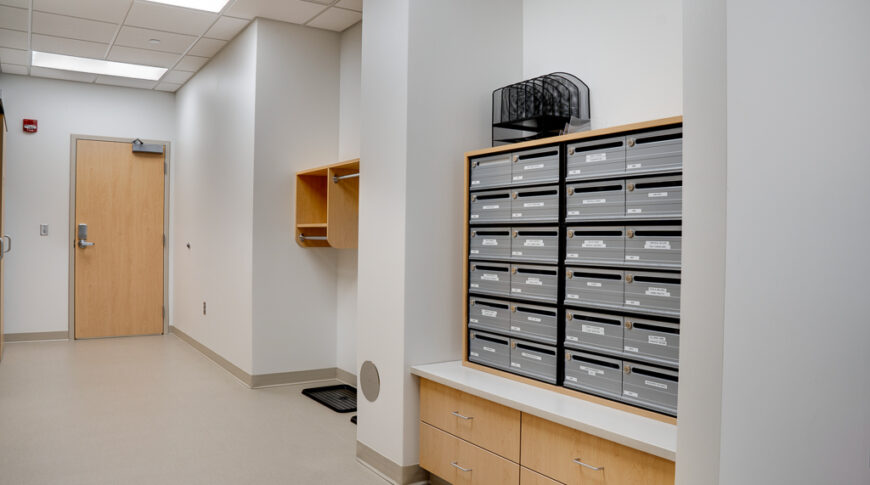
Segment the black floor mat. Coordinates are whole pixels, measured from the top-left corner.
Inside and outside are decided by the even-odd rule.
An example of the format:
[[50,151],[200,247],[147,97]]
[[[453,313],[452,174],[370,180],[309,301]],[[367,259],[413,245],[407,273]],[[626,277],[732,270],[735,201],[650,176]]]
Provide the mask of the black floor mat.
[[337,412],[342,413],[354,412],[357,410],[356,403],[356,389],[348,384],[335,385],[323,387],[304,389],[301,393],[307,396]]

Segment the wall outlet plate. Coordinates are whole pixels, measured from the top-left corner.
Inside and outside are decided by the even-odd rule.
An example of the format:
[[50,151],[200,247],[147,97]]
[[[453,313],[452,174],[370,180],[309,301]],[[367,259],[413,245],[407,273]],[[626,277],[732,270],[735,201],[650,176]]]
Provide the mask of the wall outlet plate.
[[40,224],[40,236],[48,236],[49,232],[49,225],[47,224]]

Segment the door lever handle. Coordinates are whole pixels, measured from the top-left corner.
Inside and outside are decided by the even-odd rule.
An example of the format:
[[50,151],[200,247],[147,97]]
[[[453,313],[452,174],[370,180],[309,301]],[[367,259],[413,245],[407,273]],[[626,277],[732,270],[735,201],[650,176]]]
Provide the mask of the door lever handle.
[[8,241],[8,243],[4,245],[0,244],[0,254],[5,254],[10,252],[12,248],[12,240],[11,236],[7,235],[3,234],[5,235],[2,235],[2,239]]
[[94,242],[90,242],[83,240],[79,240],[78,243],[79,248],[83,248],[82,249],[93,246],[96,244]]

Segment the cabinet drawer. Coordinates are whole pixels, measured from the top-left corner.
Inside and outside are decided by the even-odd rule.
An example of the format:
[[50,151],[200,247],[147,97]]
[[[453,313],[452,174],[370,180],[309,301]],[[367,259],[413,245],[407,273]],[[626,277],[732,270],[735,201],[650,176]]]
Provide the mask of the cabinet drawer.
[[513,461],[519,462],[520,438],[520,411],[509,408],[425,379],[421,379],[420,410],[420,419],[424,422],[455,435]]
[[454,485],[496,485],[519,484],[519,465],[429,425],[421,421],[420,426],[420,466]]
[[522,467],[520,469],[520,485],[560,485],[560,483],[545,476],[526,468]]
[[642,484],[647,485],[674,485],[674,463],[670,461],[636,450],[527,414],[522,415],[522,462],[523,466],[567,484],[626,485]]

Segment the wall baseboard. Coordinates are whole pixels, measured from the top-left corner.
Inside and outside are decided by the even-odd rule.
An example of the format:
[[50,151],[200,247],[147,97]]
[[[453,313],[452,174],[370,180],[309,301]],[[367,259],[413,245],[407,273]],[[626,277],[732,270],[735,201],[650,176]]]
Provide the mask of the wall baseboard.
[[[234,376],[251,389],[316,381],[339,379],[339,371],[345,374],[353,375],[335,368],[336,367],[279,373],[251,375],[204,345],[183,331],[174,326],[169,326],[170,331],[214,362]],[[352,381],[355,382],[355,375]]]
[[352,386],[356,388],[358,380],[356,375],[340,368],[336,368],[336,379],[344,383]]
[[10,333],[4,334],[4,341],[8,343],[9,342],[43,341],[48,340],[69,340],[69,333],[67,329],[62,331],[38,332],[16,333]]
[[398,485],[406,485],[422,483],[426,483],[429,478],[429,473],[423,469],[418,465],[401,466],[357,440],[356,445],[356,454],[357,460],[387,480]]

